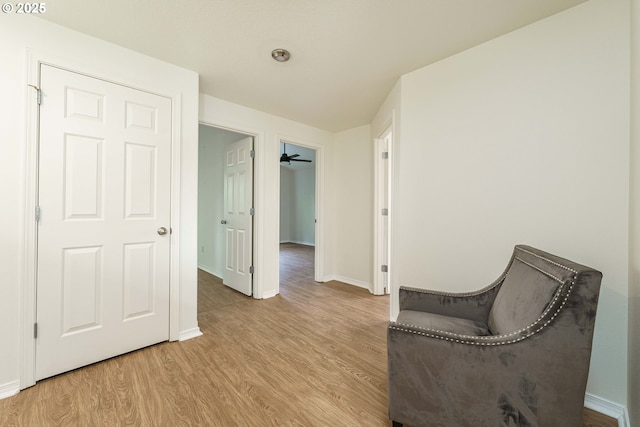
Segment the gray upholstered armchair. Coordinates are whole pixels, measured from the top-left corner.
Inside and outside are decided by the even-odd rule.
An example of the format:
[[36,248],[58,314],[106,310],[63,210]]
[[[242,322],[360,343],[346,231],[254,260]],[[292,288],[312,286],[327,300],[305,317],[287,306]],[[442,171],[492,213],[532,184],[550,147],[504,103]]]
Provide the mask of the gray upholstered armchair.
[[530,247],[518,245],[515,250],[504,274],[491,285],[477,292],[457,294],[406,288],[400,288],[400,311],[396,322],[389,322],[388,334],[389,415],[395,427],[405,423],[414,427],[503,426],[582,427],[583,406],[590,359],[594,323],[602,273],[592,269]]

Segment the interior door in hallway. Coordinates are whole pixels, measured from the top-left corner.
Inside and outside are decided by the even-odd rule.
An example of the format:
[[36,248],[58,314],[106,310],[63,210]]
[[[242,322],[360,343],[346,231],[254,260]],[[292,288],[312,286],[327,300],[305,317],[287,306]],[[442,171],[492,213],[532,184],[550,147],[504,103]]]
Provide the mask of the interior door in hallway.
[[38,230],[36,374],[38,380],[169,339],[170,188],[171,174],[171,99],[42,64],[40,75],[41,89],[38,200],[40,215]]
[[253,162],[252,153],[253,137],[247,137],[231,144],[227,148],[225,153],[224,180],[224,218],[222,222],[225,228],[225,263],[223,271],[223,283],[228,286],[247,295],[252,295],[252,254],[253,248],[252,237],[253,218],[252,214],[253,202]]
[[390,182],[391,174],[390,170],[391,168],[390,162],[393,138],[391,128],[388,128],[381,138],[375,140],[376,153],[375,174],[375,197],[374,242],[374,254],[375,258],[374,267],[374,295],[390,294],[391,285],[389,279],[389,271],[391,271],[390,253],[391,227],[390,214],[391,186]]

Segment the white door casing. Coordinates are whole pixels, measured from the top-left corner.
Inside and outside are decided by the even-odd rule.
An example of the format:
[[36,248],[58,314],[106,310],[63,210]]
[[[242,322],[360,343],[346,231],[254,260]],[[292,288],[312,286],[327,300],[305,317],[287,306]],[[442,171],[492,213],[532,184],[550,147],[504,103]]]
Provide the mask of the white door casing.
[[389,280],[390,260],[390,170],[390,156],[392,141],[392,135],[390,127],[381,138],[375,140],[375,151],[376,155],[375,166],[375,210],[374,214],[375,234],[374,251],[375,251],[374,274],[374,294],[390,294],[390,288]]
[[252,216],[253,200],[253,160],[251,153],[253,146],[253,137],[248,137],[228,145],[225,153],[224,182],[224,217],[221,221],[225,231],[225,262],[223,272],[223,283],[228,286],[247,295],[252,296],[252,268],[253,234],[253,220]]
[[168,339],[169,333],[170,195],[171,173],[171,99],[46,65],[41,65],[42,104],[40,114],[38,203],[41,215],[38,225],[37,311],[38,333],[36,344],[36,379],[44,378]]

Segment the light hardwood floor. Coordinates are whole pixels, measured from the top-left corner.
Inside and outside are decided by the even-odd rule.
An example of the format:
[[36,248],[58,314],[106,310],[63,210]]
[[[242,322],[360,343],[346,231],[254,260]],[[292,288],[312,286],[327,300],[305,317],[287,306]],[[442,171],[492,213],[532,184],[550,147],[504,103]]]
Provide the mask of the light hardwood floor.
[[[320,284],[313,281],[313,248],[296,245],[283,245],[281,255],[281,295],[265,300],[254,300],[223,286],[218,278],[199,271],[199,323],[204,335],[184,342],[160,344],[45,380],[11,398],[0,400],[0,426],[287,426],[389,426],[386,403],[386,330],[389,302],[388,297],[374,297],[365,290],[337,282]],[[616,427],[616,422],[586,409],[584,427]]]

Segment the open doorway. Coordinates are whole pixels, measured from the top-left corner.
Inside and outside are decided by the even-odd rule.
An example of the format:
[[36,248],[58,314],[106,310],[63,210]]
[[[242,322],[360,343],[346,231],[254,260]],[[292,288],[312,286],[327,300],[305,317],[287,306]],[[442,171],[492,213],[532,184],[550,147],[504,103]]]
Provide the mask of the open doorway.
[[200,124],[199,128],[198,195],[198,227],[199,311],[202,311],[200,306],[215,304],[199,286],[204,283],[221,287],[215,295],[223,293],[230,298],[243,299],[244,295],[233,296],[237,292],[249,296],[253,294],[252,266],[253,260],[252,227],[253,203],[252,154],[253,138],[245,134]]
[[317,210],[316,201],[316,192],[317,158],[315,149],[281,141],[280,146],[280,277],[281,289],[294,281],[304,280],[313,281],[315,277]]

